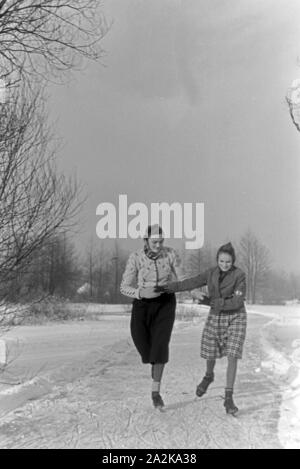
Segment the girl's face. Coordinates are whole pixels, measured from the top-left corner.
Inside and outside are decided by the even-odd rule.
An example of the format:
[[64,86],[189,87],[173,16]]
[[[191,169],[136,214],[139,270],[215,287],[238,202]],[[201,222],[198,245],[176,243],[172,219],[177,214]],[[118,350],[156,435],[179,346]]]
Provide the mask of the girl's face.
[[149,238],[148,241],[149,247],[153,252],[158,253],[161,249],[163,245],[164,239],[160,238]]
[[224,272],[228,271],[232,266],[232,264],[233,264],[231,255],[227,253],[220,253],[218,257],[218,265],[220,269]]

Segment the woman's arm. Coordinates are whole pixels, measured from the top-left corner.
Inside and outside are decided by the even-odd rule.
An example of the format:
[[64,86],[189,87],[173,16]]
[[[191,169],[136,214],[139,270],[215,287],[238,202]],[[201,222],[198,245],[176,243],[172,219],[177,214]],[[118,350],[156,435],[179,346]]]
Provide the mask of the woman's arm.
[[145,298],[155,298],[161,295],[154,291],[154,287],[148,287],[144,288],[140,287],[133,287],[133,285],[137,285],[138,275],[138,267],[136,263],[136,258],[134,252],[129,258],[123,275],[122,280],[120,287],[121,293],[127,297],[140,299]]
[[173,274],[173,275],[177,281],[180,281],[186,279],[186,276],[181,259],[177,252],[173,249],[172,249],[170,257],[170,263]]
[[123,276],[122,281],[120,286],[120,290],[122,294],[128,297],[135,298],[139,298],[139,288],[134,288],[133,285],[137,285],[138,270],[135,259],[135,255],[134,253],[129,256]]

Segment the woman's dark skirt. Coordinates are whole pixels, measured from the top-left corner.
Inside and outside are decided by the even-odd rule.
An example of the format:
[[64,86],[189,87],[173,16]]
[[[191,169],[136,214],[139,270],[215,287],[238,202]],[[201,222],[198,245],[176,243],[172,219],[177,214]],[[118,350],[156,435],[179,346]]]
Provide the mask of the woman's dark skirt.
[[159,297],[152,299],[135,299],[133,302],[130,327],[133,341],[141,357],[143,363],[167,363],[169,358],[169,344],[175,318],[176,298],[174,294],[164,294]]

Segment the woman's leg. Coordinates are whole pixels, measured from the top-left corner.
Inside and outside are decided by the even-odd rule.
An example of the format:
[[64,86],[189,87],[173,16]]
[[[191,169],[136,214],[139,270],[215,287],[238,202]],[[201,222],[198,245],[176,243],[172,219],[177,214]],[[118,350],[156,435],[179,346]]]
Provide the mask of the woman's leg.
[[161,380],[165,364],[158,363],[154,363],[152,366],[152,377],[153,381],[157,382],[161,382]]
[[164,368],[164,364],[156,363],[152,365],[152,392],[156,392],[159,393],[160,391],[160,386],[163,372]]
[[163,401],[160,395],[160,386],[165,364],[168,362],[169,356],[169,344],[175,318],[175,314],[176,300],[174,294],[166,299],[162,298],[158,308],[153,315],[153,320],[151,330],[151,350],[150,355],[152,364],[152,399],[155,407],[163,407],[164,405]]
[[175,319],[175,313],[176,301],[172,296],[169,301],[163,300],[165,301],[159,304],[156,311],[154,312],[150,329],[151,342],[151,346],[150,359],[152,363],[159,364],[164,364],[168,362],[169,358],[169,344],[171,337],[172,332]]
[[136,348],[140,355],[143,363],[150,363],[150,352],[151,348],[150,333],[149,327],[147,323],[148,319],[148,315],[149,305],[145,303],[141,300],[134,300],[132,310],[130,325],[132,339]]
[[152,365],[152,369],[151,373],[152,377],[152,399],[154,407],[158,408],[162,408],[164,405],[164,403],[160,395],[160,388],[162,376],[164,368],[164,364],[160,363],[153,363]]

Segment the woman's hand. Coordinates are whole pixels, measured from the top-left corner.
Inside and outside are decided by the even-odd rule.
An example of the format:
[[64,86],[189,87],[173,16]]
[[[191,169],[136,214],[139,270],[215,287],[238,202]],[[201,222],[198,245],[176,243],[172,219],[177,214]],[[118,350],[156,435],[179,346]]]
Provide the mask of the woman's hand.
[[154,288],[156,287],[146,287],[144,288],[140,288],[139,291],[139,296],[140,298],[144,298],[149,299],[158,297],[162,294],[160,292],[156,292]]

